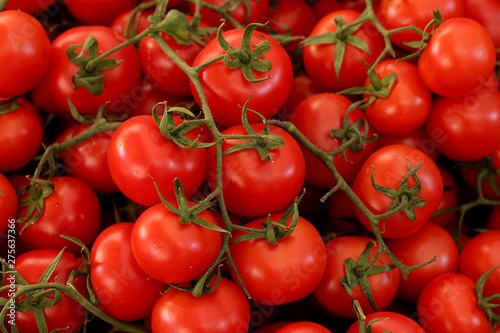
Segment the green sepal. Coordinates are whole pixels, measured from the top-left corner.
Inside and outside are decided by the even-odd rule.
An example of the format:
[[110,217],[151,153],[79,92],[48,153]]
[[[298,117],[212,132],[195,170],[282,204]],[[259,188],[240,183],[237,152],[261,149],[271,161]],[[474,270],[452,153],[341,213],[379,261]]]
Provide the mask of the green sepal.
[[[26,222],[22,229],[20,230],[19,235],[29,226],[33,224],[41,218],[43,212],[44,206],[44,200],[53,193],[54,189],[54,183],[50,181],[46,180],[36,179],[29,179],[34,183],[26,188],[26,190],[29,196],[20,202],[19,208],[27,207],[27,211],[25,217],[17,219],[16,223],[22,223]],[[31,215],[37,212],[34,216]]]
[[486,282],[489,277],[496,269],[500,268],[500,265],[497,266],[493,267],[480,276],[476,283],[475,288],[476,297],[478,301],[479,306],[484,310],[488,318],[488,320],[497,322],[500,321],[500,315],[495,312],[494,313],[494,309],[500,306],[500,304],[496,303],[490,303],[490,301],[495,300],[500,300],[500,294],[495,294],[488,297],[484,297],[484,287]]
[[11,112],[17,109],[18,107],[18,103],[17,99],[13,98],[12,98],[0,104],[0,115],[6,114]]

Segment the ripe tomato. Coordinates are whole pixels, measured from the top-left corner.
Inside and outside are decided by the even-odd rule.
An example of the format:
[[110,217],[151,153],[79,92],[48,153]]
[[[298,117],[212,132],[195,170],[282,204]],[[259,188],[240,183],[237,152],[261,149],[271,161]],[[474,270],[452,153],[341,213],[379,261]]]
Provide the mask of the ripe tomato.
[[172,289],[160,297],[153,308],[152,317],[152,330],[154,333],[179,331],[190,332],[208,333],[216,331],[222,333],[245,333],[249,330],[250,314],[250,308],[247,300],[244,294],[235,283],[225,278],[221,278],[219,285],[212,292],[196,297],[191,293]]
[[[395,199],[376,190],[371,183],[372,176],[375,184],[387,188],[397,190],[409,170],[408,162],[412,169],[422,163],[416,174],[421,183],[421,188],[416,197],[425,201],[425,206],[414,206],[415,219],[413,221],[402,211],[383,220],[380,220],[379,229],[384,238],[403,238],[412,234],[424,225],[436,210],[441,200],[443,193],[443,185],[441,175],[435,163],[425,154],[419,150],[405,145],[390,145],[375,151],[365,162],[361,168],[354,182],[352,188],[359,198],[372,213],[378,215],[386,212],[393,202],[399,204],[402,200],[409,199],[407,190],[415,189],[417,185],[413,176],[409,178],[403,194]],[[368,219],[359,208],[355,207],[356,214],[361,223],[369,230],[374,231]]]
[[[79,332],[85,321],[85,309],[77,302],[65,294],[61,292],[61,298],[59,302],[53,306],[44,308],[43,311],[48,330],[49,332],[59,329],[64,329],[64,331],[74,333]],[[16,258],[15,267],[16,271],[30,284],[37,284],[43,273],[61,251],[56,249],[30,250],[20,255]],[[75,259],[74,255],[68,252],[64,252],[58,265],[49,280],[49,283],[57,282],[62,284],[66,284],[71,270],[82,269],[83,265],[80,259]],[[15,325],[19,332],[39,332],[32,310],[25,312],[15,311]],[[82,275],[76,275],[72,283],[76,290],[85,297],[89,297],[86,287],[86,277]],[[54,298],[54,294],[46,297]],[[22,295],[18,300],[25,299]]]
[[25,12],[16,10],[5,10],[0,13],[0,45],[5,46],[0,49],[0,62],[2,64],[2,76],[0,79],[0,98],[9,98],[22,96],[30,91],[40,82],[47,71],[51,60],[50,53],[50,42],[46,32],[41,24],[31,15]]
[[[442,96],[457,98],[466,96],[475,92],[478,87],[489,78],[495,67],[496,55],[495,46],[486,29],[477,22],[471,19],[462,17],[454,17],[445,21],[436,29],[419,59],[418,67],[421,78],[430,90]],[[470,52],[471,48],[475,52]]]
[[[98,234],[100,228],[101,218],[101,208],[99,200],[92,188],[81,180],[73,177],[64,176],[51,178],[50,181],[54,183],[54,192],[44,199],[43,212],[39,220],[28,226],[21,232],[27,222],[18,223],[16,229],[21,241],[30,249],[62,249],[64,246],[69,251],[76,254],[80,253],[80,247],[72,242],[65,240],[57,235],[64,235],[76,238],[88,246],[94,241]],[[26,217],[27,211],[27,207],[20,207],[18,214],[18,218]],[[21,198],[20,202],[28,197],[28,193],[26,191]],[[36,210],[30,217],[34,216],[37,212]]]
[[[500,265],[500,261],[497,254],[500,249],[500,230],[489,230],[476,235],[469,240],[463,248],[460,254],[459,272],[469,277],[475,282],[486,272],[496,266]],[[488,297],[500,293],[500,270],[496,268],[490,275],[486,281],[484,288],[484,297]],[[497,308],[494,312],[500,313]],[[497,299],[494,303],[498,303]]]
[[[180,216],[169,210],[162,202],[149,208],[140,215],[136,222],[132,231],[131,240],[133,254],[139,265],[147,274],[157,280],[168,283],[179,283],[186,282],[198,277],[206,271],[216,258],[221,247],[221,235],[217,232],[191,222],[187,224],[180,222]],[[196,215],[209,223],[218,225],[209,211],[202,211]],[[176,201],[170,201],[173,205],[177,206]],[[190,208],[195,204],[189,201]]]
[[[328,92],[313,95],[303,100],[293,111],[289,119],[297,128],[301,132],[314,144],[318,147],[327,152],[331,151],[337,148],[342,144],[342,140],[337,139],[330,134],[332,130],[343,129],[343,122],[348,108],[352,103],[349,99],[344,96],[334,93]],[[337,154],[334,158],[334,165],[347,183],[352,182],[365,159],[373,152],[375,144],[372,142],[364,145],[362,151],[355,153],[350,147],[346,153],[347,160],[343,158],[342,154]],[[316,157],[306,149],[301,146],[302,151],[306,162],[306,181],[315,186],[323,188],[329,188],[334,186],[337,182],[326,166]],[[347,115],[350,126],[366,116],[360,109],[356,108]],[[366,136],[373,137],[373,131],[370,127]],[[360,132],[364,134],[364,124]]]
[[306,98],[319,93],[323,92],[320,88],[316,86],[312,80],[304,73],[301,73],[294,76],[292,83],[292,87],[288,98],[283,108],[279,111],[277,115],[280,119],[285,120],[289,120],[290,115],[298,104]]
[[[334,61],[336,57],[336,50],[337,44],[324,44],[308,45],[303,48],[303,62],[307,75],[319,86],[323,89],[334,92],[340,91],[352,87],[363,86],[366,78],[366,67],[364,63],[373,64],[384,48],[384,41],[382,35],[375,29],[371,23],[364,23],[352,36],[362,39],[367,45],[371,54],[349,44],[346,45],[345,52],[338,78],[337,79],[334,67]],[[313,29],[308,37],[317,36],[326,33],[336,32],[337,30],[335,19],[338,15],[348,24],[353,22],[359,17],[360,12],[353,10],[344,9],[330,13],[317,22]]]
[[[269,125],[271,135],[277,135],[283,138],[285,142],[283,146],[268,151],[272,157],[272,161],[264,161],[256,149],[247,148],[222,156],[222,178],[224,199],[227,209],[236,215],[251,217],[258,217],[286,209],[294,200],[301,190],[305,176],[305,162],[298,143],[285,131],[277,126]],[[208,149],[207,183],[213,191],[216,187],[217,163],[215,157],[217,147],[213,146]],[[225,135],[248,135],[243,125],[238,125],[229,128],[222,132]],[[222,144],[222,153],[233,147],[248,140],[226,139]],[[252,128],[259,134],[264,130],[264,124],[251,124]]]
[[87,25],[109,25],[113,20],[116,17],[123,12],[132,9],[139,4],[139,0],[71,0],[66,5],[70,13],[79,21]]
[[[372,333],[396,332],[401,333],[425,333],[422,327],[416,322],[412,319],[402,314],[396,312],[384,311],[373,313],[366,315],[365,327],[373,320],[382,319],[377,321],[370,325]],[[352,324],[346,333],[359,333],[359,321],[357,321],[353,324]]]
[[[378,98],[365,109],[366,118],[371,126],[373,126],[376,132],[391,135],[402,135],[411,133],[424,125],[431,111],[432,100],[431,93],[422,81],[418,72],[418,68],[409,62],[390,59],[382,62],[374,68],[376,73],[381,79],[394,72],[397,76],[388,98]],[[365,80],[365,86],[371,86],[369,79]],[[371,96],[368,94],[364,94],[364,99]]]
[[475,285],[473,281],[465,275],[458,273],[448,273],[439,276],[429,282],[422,292],[418,300],[417,307],[417,314],[419,322],[427,333],[469,332],[482,333],[487,333],[491,332],[492,325],[483,309],[478,306],[478,301],[475,294]]
[[[234,125],[241,124],[242,108],[251,95],[248,105],[249,109],[257,111],[266,118],[271,118],[285,103],[289,95],[293,78],[292,66],[291,61],[285,49],[273,38],[262,32],[254,31],[251,40],[251,50],[255,50],[255,45],[267,40],[271,45],[270,50],[259,59],[270,61],[273,68],[267,72],[252,71],[256,79],[270,78],[260,82],[252,83],[246,80],[241,69],[227,69],[222,59],[202,69],[199,73],[199,78],[211,112],[215,121],[224,126],[229,127]],[[212,40],[198,55],[194,61],[193,66],[197,66],[226,53],[219,44],[218,40]],[[223,33],[223,37],[233,48],[240,49],[242,38],[244,33],[244,29],[234,29]],[[249,111],[248,116],[249,122],[261,122],[261,118]],[[191,81],[191,90],[196,102],[200,105],[200,97]]]
[[[146,37],[141,40],[139,47],[139,56],[143,72],[158,89],[170,94],[180,96],[191,96],[190,79],[184,72],[163,50],[154,38]],[[160,34],[164,40],[182,60],[191,66],[197,56],[204,47],[203,45],[195,41],[188,45],[178,43],[175,38],[171,35],[160,31]],[[199,28],[209,28],[208,24],[200,21]],[[188,21],[192,21],[192,16],[187,16]]]
[[[204,180],[207,161],[205,148],[187,150],[180,147],[162,135],[152,116],[144,116],[133,117],[125,121],[115,132],[109,144],[107,157],[110,173],[117,186],[128,198],[137,203],[147,206],[151,206],[160,202],[160,198],[156,190],[153,179],[157,184],[161,194],[166,200],[175,198],[174,185],[174,178],[180,178],[187,197],[192,196]],[[196,137],[188,133],[186,136],[194,140]]]
[[[317,0],[312,4],[317,20],[322,18],[332,12],[343,9],[350,9],[355,10],[361,13],[366,7],[365,0],[346,0],[348,1],[340,0]],[[376,4],[381,0],[374,0],[373,3],[373,7],[376,8]]]
[[306,321],[301,321],[299,322],[291,323],[277,330],[276,333],[330,333],[331,331],[325,327],[321,325],[314,322]]
[[9,229],[9,224],[14,221],[12,220],[16,217],[18,205],[18,199],[16,190],[7,177],[0,172],[0,233],[3,234]]
[[25,166],[36,156],[41,146],[43,133],[42,132],[42,126],[38,118],[36,108],[30,103],[23,99],[18,99],[18,107],[16,110],[0,115],[0,172],[13,171]]
[[[73,176],[82,180],[98,193],[115,193],[119,191],[111,176],[108,165],[107,158],[107,152],[110,140],[114,132],[102,132],[71,148],[60,153],[67,174]],[[60,143],[64,142],[80,134],[91,127],[91,125],[76,124],[68,128],[57,138],[55,142]]]
[[137,34],[147,29],[151,24],[147,19],[149,15],[154,14],[154,9],[150,9],[141,11],[134,17],[128,31],[125,31],[127,23],[133,13],[133,9],[124,11],[114,18],[112,22],[110,23],[110,27],[117,31],[125,36],[130,36],[130,33],[132,33],[132,25],[137,24],[135,33]]
[[[300,216],[297,224],[291,235],[277,241],[277,244],[269,244],[267,239],[244,240],[230,245],[230,253],[232,258],[245,286],[253,300],[262,304],[279,305],[296,301],[303,298],[312,293],[319,283],[324,273],[326,257],[325,248],[320,234],[310,222]],[[277,222],[284,214],[276,214],[249,222],[244,226],[257,229],[263,229],[263,224],[268,218]],[[238,231],[232,236],[235,240],[248,232]],[[230,265],[231,274],[234,281],[238,280],[234,270]],[[290,226],[292,219],[291,217],[285,225]]]
[[[423,31],[428,23],[433,19],[433,13],[434,9],[438,9],[444,21],[450,18],[463,16],[464,12],[464,0],[441,0],[437,1],[427,0],[414,1],[394,0],[381,0],[379,6],[375,9],[378,19],[386,29],[395,29],[413,25],[417,28]],[[404,30],[390,35],[391,41],[398,46],[410,50],[414,49],[402,43],[415,41],[419,41],[423,38],[417,32],[410,30]]]
[[71,28],[62,33],[52,42],[51,51],[52,61],[47,74],[41,84],[48,85],[49,93],[55,101],[58,107],[63,110],[69,111],[68,96],[79,112],[89,114],[96,114],[100,106],[109,101],[115,103],[126,98],[135,87],[140,86],[141,78],[141,72],[138,54],[134,47],[130,45],[116,52],[106,59],[118,59],[120,63],[118,67],[103,71],[103,92],[99,95],[93,95],[85,89],[80,87],[74,90],[73,77],[80,69],[70,61],[66,53],[67,47],[72,44],[83,45],[88,36],[93,36],[97,39],[99,54],[105,52],[124,42],[124,37],[108,26],[93,26],[80,26]]
[[33,14],[48,10],[57,0],[46,0],[42,1],[34,0],[10,0],[5,4],[4,10],[19,10],[26,13]]
[[423,263],[431,259],[436,256],[437,260],[425,266],[412,271],[408,275],[406,280],[401,277],[397,296],[410,302],[416,303],[421,292],[426,285],[434,278],[445,273],[455,273],[458,269],[459,252],[456,243],[449,233],[443,228],[433,223],[426,223],[418,230],[410,236],[400,239],[389,239],[386,244],[396,257],[407,266],[418,265]]
[[[339,316],[350,318],[356,318],[356,314],[352,308],[351,296],[349,296],[341,285],[341,281],[346,274],[345,266],[344,262],[347,258],[351,258],[357,261],[362,252],[364,251],[368,242],[374,241],[372,238],[360,236],[340,236],[329,241],[325,244],[327,257],[325,272],[320,283],[314,292],[315,297],[323,307],[332,313]],[[394,269],[387,272],[369,275],[368,278],[371,288],[373,299],[379,311],[383,310],[392,302],[396,295],[399,285],[400,274],[398,270]],[[352,289],[354,299],[359,301],[364,313],[367,314],[374,311],[369,304],[359,285]],[[383,252],[374,265],[385,265],[392,264],[392,261]],[[377,250],[377,246],[374,246],[370,252],[369,261],[373,258]]]
[[497,21],[498,15],[500,15],[500,3],[494,0],[464,0],[464,16],[473,19],[481,24],[488,32],[494,43],[496,48],[500,48],[500,30],[498,26]]
[[[227,9],[229,9],[230,16],[240,24],[245,26],[251,23],[264,23],[265,19],[265,15],[267,11],[269,3],[269,0],[251,0],[247,1],[250,7],[250,13],[248,13],[245,3],[240,1],[235,7],[225,2],[225,0],[204,0],[204,2],[213,6],[221,6],[225,4]],[[218,27],[221,23],[222,16],[219,14],[207,8],[201,7],[200,13],[204,22],[214,27]],[[195,13],[195,3],[190,2],[189,7],[191,12]],[[233,28],[231,24],[226,23],[227,29]]]
[[[91,250],[91,257],[90,276],[93,289],[99,301],[99,305],[104,311],[118,320],[129,321],[136,321],[151,315],[153,307],[160,294],[167,289],[167,285],[151,278],[139,266],[133,255],[131,245],[131,236],[134,225],[133,223],[120,223],[111,226],[102,231],[96,239]],[[119,256],[114,255],[119,252]]]
[[429,138],[434,142],[438,150],[444,155],[456,161],[474,161],[483,158],[492,153],[500,146],[500,131],[497,130],[500,126],[500,92],[490,89],[483,89],[480,93],[458,98],[450,98],[442,97],[434,100],[431,113],[427,122],[426,127]]

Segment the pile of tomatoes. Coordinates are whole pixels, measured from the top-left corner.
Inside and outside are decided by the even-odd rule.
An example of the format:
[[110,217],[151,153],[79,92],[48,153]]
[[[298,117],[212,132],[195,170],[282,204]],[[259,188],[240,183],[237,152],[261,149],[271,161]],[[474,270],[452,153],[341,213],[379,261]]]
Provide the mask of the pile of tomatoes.
[[500,129],[500,94],[496,69],[500,35],[500,4],[493,0],[449,0],[408,2],[399,0],[155,0],[45,0],[0,0],[0,253],[2,268],[0,327],[1,332],[168,332],[394,332],[498,332],[500,289]]

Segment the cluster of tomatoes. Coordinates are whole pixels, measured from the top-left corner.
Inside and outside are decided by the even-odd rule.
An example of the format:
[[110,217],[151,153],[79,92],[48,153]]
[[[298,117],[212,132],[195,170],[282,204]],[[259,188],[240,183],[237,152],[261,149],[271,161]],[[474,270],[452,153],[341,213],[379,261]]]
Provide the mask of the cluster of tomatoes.
[[495,332],[500,313],[495,307],[500,295],[500,207],[500,95],[496,70],[500,33],[500,5],[494,0],[448,0],[408,2],[397,0],[250,0],[244,1],[202,0],[65,0],[0,0],[0,218],[2,273],[0,328],[3,332],[78,331],[107,332],[368,332]]

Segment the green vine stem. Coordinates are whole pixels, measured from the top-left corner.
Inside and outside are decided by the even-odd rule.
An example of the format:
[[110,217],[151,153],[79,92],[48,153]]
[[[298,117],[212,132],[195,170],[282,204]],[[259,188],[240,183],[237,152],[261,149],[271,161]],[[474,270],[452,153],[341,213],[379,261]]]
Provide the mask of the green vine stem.
[[3,11],[5,7],[6,3],[7,5],[8,0],[0,0],[0,11]]

